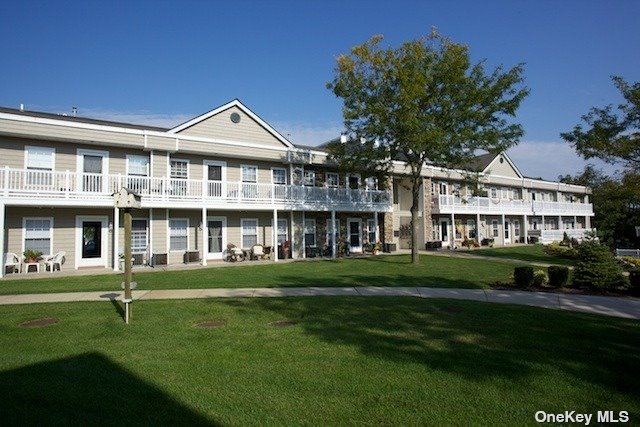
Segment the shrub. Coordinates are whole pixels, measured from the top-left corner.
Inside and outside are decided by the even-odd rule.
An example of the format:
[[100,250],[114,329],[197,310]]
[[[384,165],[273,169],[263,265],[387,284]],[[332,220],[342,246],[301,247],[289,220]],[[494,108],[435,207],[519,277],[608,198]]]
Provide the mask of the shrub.
[[556,288],[565,286],[567,284],[569,276],[569,268],[562,266],[549,266],[548,271],[549,285]]
[[577,249],[578,261],[574,270],[573,279],[573,284],[578,287],[590,288],[596,290],[613,289],[628,285],[628,280],[624,275],[621,267],[607,247],[595,241],[589,241],[581,244]]
[[537,270],[534,272],[533,279],[533,286],[540,287],[546,284],[548,280],[547,275],[544,270]]
[[461,242],[461,246],[466,247],[469,249],[471,249],[471,247],[479,247],[479,246],[476,240],[472,239],[465,239]]
[[514,282],[517,287],[522,288],[526,288],[531,286],[533,282],[534,278],[534,271],[533,267],[529,266],[520,266],[514,268]]
[[634,269],[629,272],[629,278],[630,284],[632,289],[639,291],[640,289],[640,269]]
[[572,247],[563,245],[557,242],[554,242],[546,246],[544,246],[543,251],[548,255],[561,258],[571,259],[575,259],[577,255],[577,249]]
[[640,269],[640,258],[636,258],[628,256],[624,256],[618,258],[624,267],[630,269]]
[[485,238],[481,240],[481,244],[482,246],[486,246],[493,247],[494,243],[494,239],[492,238]]

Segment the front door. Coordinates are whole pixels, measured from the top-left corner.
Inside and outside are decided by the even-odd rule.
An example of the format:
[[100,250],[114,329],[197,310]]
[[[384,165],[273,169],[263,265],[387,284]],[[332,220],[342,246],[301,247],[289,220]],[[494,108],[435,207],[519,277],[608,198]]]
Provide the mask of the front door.
[[208,259],[222,259],[223,250],[226,250],[226,217],[210,217],[207,222],[208,234]]
[[104,192],[108,192],[108,181],[107,177],[108,169],[108,152],[104,151],[79,149],[77,152],[78,163],[77,164],[79,175],[78,187],[81,191],[95,193]]
[[76,247],[75,268],[92,266],[97,267],[108,267],[108,249],[109,243],[108,216],[76,216]]
[[225,173],[226,163],[219,161],[210,161],[204,160],[204,173],[207,180],[207,196],[218,198],[226,195],[223,189],[223,183],[225,179]]
[[504,225],[504,244],[506,244],[511,243],[510,232],[510,221],[506,220],[505,220]]
[[350,218],[347,225],[348,227],[348,235],[351,252],[357,253],[362,252],[362,243],[361,220],[359,219]]
[[440,236],[442,243],[443,241],[443,246],[447,246],[449,243],[449,234],[448,236],[449,228],[449,220],[447,219],[441,219],[440,222]]

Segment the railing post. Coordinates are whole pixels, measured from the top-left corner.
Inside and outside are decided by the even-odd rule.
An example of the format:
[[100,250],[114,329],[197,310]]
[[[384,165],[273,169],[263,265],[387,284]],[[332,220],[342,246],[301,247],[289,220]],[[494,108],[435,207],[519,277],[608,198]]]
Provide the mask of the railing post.
[[4,195],[7,196],[8,196],[9,190],[9,167],[7,166],[5,166],[4,171],[3,183],[4,189]]
[[162,199],[166,201],[168,197],[169,190],[168,185],[168,179],[165,175],[163,178],[162,198]]

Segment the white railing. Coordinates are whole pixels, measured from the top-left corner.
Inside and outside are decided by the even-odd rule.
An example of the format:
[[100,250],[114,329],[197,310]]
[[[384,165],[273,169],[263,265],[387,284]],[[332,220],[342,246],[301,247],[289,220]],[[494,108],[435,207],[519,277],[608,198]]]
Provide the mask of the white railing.
[[627,257],[631,257],[640,258],[640,249],[616,249],[616,256],[621,257],[623,256]]
[[541,230],[541,243],[549,243],[555,241],[562,241],[565,234],[570,238],[581,240],[585,237],[586,233],[591,231],[591,229],[556,229],[554,230]]
[[459,196],[449,195],[438,195],[432,199],[434,204],[434,208],[441,213],[451,213],[510,214],[543,215],[565,215],[569,216],[578,215],[593,215],[592,205],[587,203],[543,202],[524,200],[517,200],[482,197],[474,197],[464,198]]
[[192,180],[161,177],[155,178],[139,176],[114,175],[16,169],[6,168],[0,169],[0,197],[34,197],[40,199],[83,199],[89,203],[93,200],[107,200],[122,187],[126,187],[141,195],[144,201],[179,203],[186,202],[253,204],[293,204],[303,209],[306,204],[311,208],[329,207],[338,205],[389,210],[392,206],[391,194],[387,191],[357,190],[332,188],[238,182]]

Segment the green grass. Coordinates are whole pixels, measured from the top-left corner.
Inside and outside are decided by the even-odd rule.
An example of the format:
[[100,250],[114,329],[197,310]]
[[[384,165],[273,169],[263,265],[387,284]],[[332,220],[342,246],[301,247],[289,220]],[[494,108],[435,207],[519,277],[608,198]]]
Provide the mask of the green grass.
[[[417,286],[461,288],[484,288],[497,281],[508,281],[513,271],[513,265],[482,260],[421,256],[419,265],[411,265],[409,255],[360,258],[356,259],[312,261],[288,263],[272,263],[257,265],[234,265],[223,267],[184,270],[139,272],[134,274],[134,279],[138,284],[138,289],[185,289],[251,287],[356,286]],[[94,276],[76,276],[0,282],[0,294],[119,290],[123,275],[98,275]]]
[[482,248],[470,251],[466,251],[460,250],[460,252],[465,252],[471,255],[475,255],[517,260],[525,262],[552,264],[569,266],[574,265],[574,260],[567,259],[556,257],[546,254],[543,250],[543,245],[538,244],[536,245],[518,246],[493,248]]
[[[229,424],[234,425],[289,424],[332,425],[340,424],[449,425],[533,425],[535,411],[560,412],[566,410],[593,413],[598,410],[629,411],[633,421],[640,415],[640,322],[629,320],[534,308],[461,301],[408,298],[318,297],[314,298],[154,301],[135,302],[132,325],[124,325],[116,307],[109,302],[45,304],[0,307],[0,425],[45,425],[50,424],[103,425]],[[40,329],[24,329],[17,325],[24,321],[45,316],[59,317],[59,324]],[[196,329],[193,323],[208,319],[223,319],[227,325],[219,329]],[[279,319],[293,319],[299,323],[289,328],[274,328],[268,323]]]

